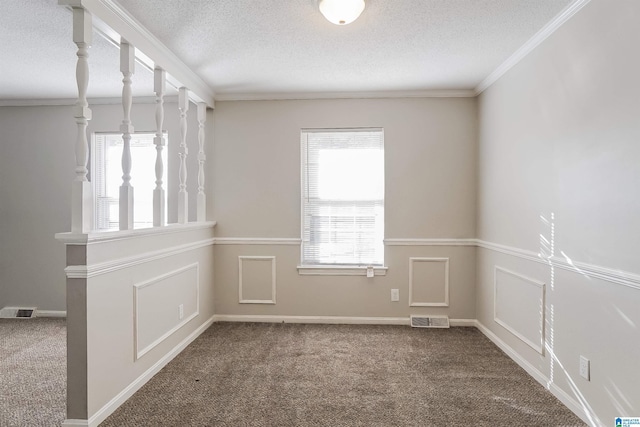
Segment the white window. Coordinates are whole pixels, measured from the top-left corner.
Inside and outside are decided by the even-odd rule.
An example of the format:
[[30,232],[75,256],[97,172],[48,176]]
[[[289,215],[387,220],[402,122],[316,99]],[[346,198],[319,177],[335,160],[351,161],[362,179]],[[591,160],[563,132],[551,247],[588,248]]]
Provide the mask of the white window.
[[364,129],[306,130],[301,131],[302,197],[302,266],[384,266],[384,141],[382,129]]
[[[94,133],[93,138],[92,151],[92,180],[95,198],[95,228],[99,230],[117,230],[119,226],[119,188],[122,184],[122,158],[123,142],[121,133]],[[155,134],[151,133],[134,133],[130,141],[131,153],[131,184],[134,188],[134,228],[152,227],[153,223],[153,191],[155,187],[155,168],[156,150],[153,141]],[[165,144],[163,151],[163,186],[166,191],[167,173],[167,148]],[[168,138],[165,132],[164,137],[166,143]]]

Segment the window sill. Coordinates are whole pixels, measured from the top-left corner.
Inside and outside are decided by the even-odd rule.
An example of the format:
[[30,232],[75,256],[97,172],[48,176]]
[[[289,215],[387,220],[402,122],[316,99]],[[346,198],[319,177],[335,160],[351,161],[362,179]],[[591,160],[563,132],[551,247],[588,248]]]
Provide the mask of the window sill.
[[[367,276],[367,266],[337,266],[313,265],[311,266],[299,266],[297,267],[299,275],[321,275],[344,276]],[[387,271],[388,267],[375,266],[377,267],[373,267],[374,276],[385,276]]]

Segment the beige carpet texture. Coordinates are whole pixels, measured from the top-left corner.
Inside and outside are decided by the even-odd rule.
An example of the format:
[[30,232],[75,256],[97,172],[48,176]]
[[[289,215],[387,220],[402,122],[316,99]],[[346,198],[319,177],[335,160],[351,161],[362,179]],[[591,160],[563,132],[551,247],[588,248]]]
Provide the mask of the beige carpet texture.
[[60,426],[65,419],[66,407],[66,319],[55,319],[36,318],[32,319],[0,319],[0,427],[39,427]]
[[415,329],[404,326],[260,324],[247,323],[216,323],[204,333],[107,419],[100,426],[278,426],[493,426],[582,426],[586,425],[475,328]]

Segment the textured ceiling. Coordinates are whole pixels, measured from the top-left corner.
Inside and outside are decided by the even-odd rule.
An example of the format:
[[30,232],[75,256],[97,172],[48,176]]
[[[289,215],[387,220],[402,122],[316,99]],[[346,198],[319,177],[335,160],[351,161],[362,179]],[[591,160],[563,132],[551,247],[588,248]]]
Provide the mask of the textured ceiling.
[[[77,47],[72,40],[72,11],[58,5],[56,0],[24,0],[16,1],[0,0],[0,56],[3,60],[0,64],[0,99],[43,98],[73,98],[77,96],[75,73]],[[89,52],[89,80],[88,97],[110,97],[119,95],[122,89],[122,75],[119,70],[119,49],[94,32],[93,44]],[[153,96],[153,77],[152,72],[138,65],[133,80],[133,95]]]
[[366,9],[358,20],[348,26],[337,26],[326,21],[318,10],[316,0],[274,0],[270,1],[236,0],[119,0],[120,4],[196,71],[217,93],[423,90],[428,89],[472,89],[572,1],[564,0],[366,0]]
[[[419,91],[439,89],[473,89],[529,39],[570,4],[573,0],[366,0],[366,9],[358,20],[348,26],[336,26],[325,20],[318,10],[316,0],[119,0],[120,4],[208,83],[219,94],[227,96],[261,93]],[[71,41],[71,14],[54,0],[23,0],[17,3],[4,0],[0,2],[0,54],[4,60],[0,69],[0,98],[45,97],[75,97],[75,47]],[[121,87],[117,49],[97,35],[91,53],[90,97],[115,96]],[[153,95],[150,71],[138,66],[134,81],[135,94]]]

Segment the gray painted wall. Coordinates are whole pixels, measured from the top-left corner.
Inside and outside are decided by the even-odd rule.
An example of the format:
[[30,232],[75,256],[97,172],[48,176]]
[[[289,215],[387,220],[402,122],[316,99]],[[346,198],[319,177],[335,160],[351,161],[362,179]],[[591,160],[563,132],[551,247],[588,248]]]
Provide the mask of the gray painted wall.
[[[640,71],[640,57],[637,52],[640,41],[640,3],[628,0],[612,2],[593,0],[554,34],[480,96],[478,236],[483,240],[546,255],[551,251],[568,268],[560,268],[487,249],[478,249],[477,315],[480,321],[516,352],[518,357],[536,369],[544,380],[585,408],[594,425],[611,425],[615,416],[637,416],[640,412],[640,370],[636,367],[640,356],[640,289],[629,287],[585,273],[578,263],[604,267],[619,273],[640,273],[638,258],[640,251],[640,200],[638,196],[640,147],[640,87],[636,84]],[[546,284],[545,327],[547,350],[542,356],[494,320],[494,281],[512,299],[498,304],[497,311],[504,311],[507,305],[526,307],[541,302],[532,300],[529,285],[495,273],[495,265]],[[591,360],[591,382],[581,378],[578,371],[580,354]],[[540,320],[533,316],[527,320],[534,323]]]
[[[217,237],[277,238],[300,238],[300,128],[383,127],[385,136],[385,238],[471,238],[475,237],[476,185],[476,100],[471,98],[421,98],[417,99],[379,99],[217,102],[215,117],[215,145],[213,157],[214,213]],[[300,262],[300,245],[216,245],[216,314],[406,317],[410,314],[449,314],[452,318],[474,319],[475,247],[387,246],[385,256],[389,274],[373,278],[334,276],[300,276],[296,268]],[[450,257],[450,283],[451,303],[449,308],[420,307],[409,308],[409,257]],[[239,283],[238,256],[276,256],[277,301],[275,305],[239,304]],[[445,277],[427,277],[426,273],[414,281],[415,290],[443,289]],[[400,290],[400,302],[390,302],[390,291],[393,287]],[[264,279],[262,287],[269,287],[272,281]]]
[[[65,246],[54,239],[54,233],[70,231],[70,197],[75,165],[74,149],[77,130],[71,107],[59,106],[36,107],[0,107],[0,219],[0,308],[7,306],[34,306],[42,310],[65,311]],[[169,135],[169,164],[167,189],[170,204],[177,194],[177,156],[180,137],[177,104],[166,103],[165,127]],[[190,149],[188,187],[190,194],[190,217],[195,220],[195,199],[197,191],[197,124],[195,107],[191,104],[188,135]],[[105,131],[118,131],[122,118],[122,107],[118,105],[94,105],[88,132]],[[155,106],[151,104],[133,104],[132,121],[137,131],[153,131],[155,127]],[[177,221],[177,213],[170,209],[168,215],[169,222]],[[155,149],[149,154],[155,158]]]

